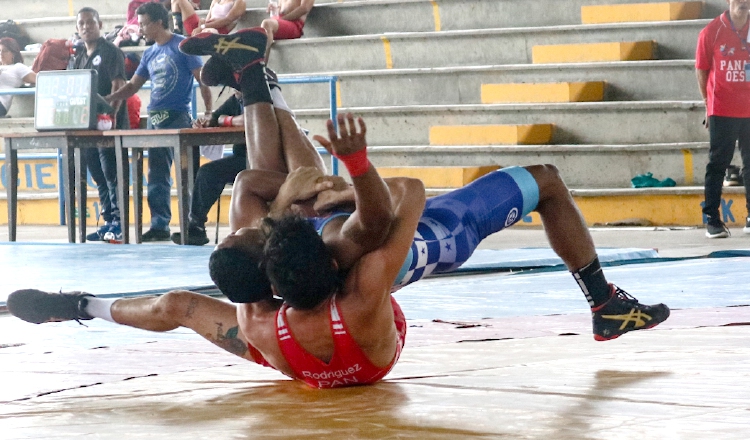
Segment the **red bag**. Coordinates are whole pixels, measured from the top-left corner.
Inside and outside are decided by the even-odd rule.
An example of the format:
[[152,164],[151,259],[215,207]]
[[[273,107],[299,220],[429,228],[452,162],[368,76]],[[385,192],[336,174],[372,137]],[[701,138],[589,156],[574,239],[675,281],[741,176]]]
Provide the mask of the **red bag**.
[[43,43],[39,53],[35,59],[31,69],[37,73],[41,71],[54,70],[66,70],[71,56],[71,44],[69,40],[63,39],[49,39]]

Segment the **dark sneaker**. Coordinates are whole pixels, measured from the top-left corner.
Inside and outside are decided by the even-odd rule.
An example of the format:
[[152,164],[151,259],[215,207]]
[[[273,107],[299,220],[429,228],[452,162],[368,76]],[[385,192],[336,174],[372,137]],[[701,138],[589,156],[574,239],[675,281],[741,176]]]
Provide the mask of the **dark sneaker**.
[[[206,233],[205,228],[202,228],[196,225],[190,225],[188,230],[188,234],[187,245],[202,246],[206,244],[210,241]],[[171,234],[171,241],[176,244],[181,244],[181,235],[180,231],[175,233]]]
[[750,234],[750,217],[747,217],[745,227],[744,225],[743,232],[745,234]]
[[728,187],[733,186],[743,186],[743,181],[740,172],[740,167],[730,165],[726,170],[725,178],[722,186]]
[[665,304],[647,305],[641,304],[633,297],[621,289],[611,284],[612,290],[612,296],[608,302],[598,307],[592,309],[592,315],[594,339],[598,341],[604,341],[614,339],[627,332],[632,331],[652,328],[667,319],[671,312]]
[[706,238],[728,238],[731,234],[725,224],[720,220],[710,217],[706,225]]
[[103,241],[106,234],[110,230],[111,224],[107,222],[96,230],[96,231],[87,235],[86,238],[87,241]]
[[201,33],[183,40],[179,46],[181,52],[191,55],[207,55],[220,58],[229,64],[234,72],[240,74],[247,67],[264,61],[267,38],[265,30],[259,26],[254,28],[244,29],[232,34],[226,35],[210,33]]
[[143,234],[142,239],[143,242],[169,241],[170,237],[170,230],[158,230],[153,228]]
[[84,292],[50,293],[34,289],[25,289],[12,292],[7,299],[7,308],[11,314],[27,322],[38,324],[48,322],[91,320],[93,318],[84,311],[88,302],[87,298],[95,296]]
[[120,222],[113,221],[110,228],[108,232],[104,235],[103,240],[109,243],[118,243],[118,244],[123,242],[123,235],[121,226]]

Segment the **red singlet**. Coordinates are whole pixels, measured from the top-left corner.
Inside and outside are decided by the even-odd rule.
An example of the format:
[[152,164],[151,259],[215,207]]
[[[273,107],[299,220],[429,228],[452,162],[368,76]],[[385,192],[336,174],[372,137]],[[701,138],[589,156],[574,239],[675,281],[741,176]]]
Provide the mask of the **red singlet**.
[[[334,344],[334,352],[329,364],[321,361],[303,349],[290,333],[285,317],[286,304],[277,313],[277,335],[279,346],[288,364],[294,372],[294,378],[304,382],[313,388],[331,388],[371,384],[381,379],[392,369],[399,357],[405,340],[406,328],[406,320],[400,307],[392,296],[391,301],[394,312],[394,320],[397,331],[397,348],[393,359],[389,365],[381,368],[373,365],[348,332],[347,328],[339,313],[335,298],[331,300],[330,313],[330,323]],[[255,361],[263,366],[270,366],[256,349],[248,344],[249,349]]]

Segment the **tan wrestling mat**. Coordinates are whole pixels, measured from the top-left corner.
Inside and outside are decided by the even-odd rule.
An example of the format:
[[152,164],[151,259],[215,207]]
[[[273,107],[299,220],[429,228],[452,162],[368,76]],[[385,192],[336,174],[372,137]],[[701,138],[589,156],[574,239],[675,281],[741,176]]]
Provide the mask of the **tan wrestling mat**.
[[[750,439],[750,325],[750,307],[731,308],[675,310],[671,319],[655,330],[631,333],[611,342],[594,342],[585,314],[488,320],[472,323],[411,322],[403,356],[387,380],[374,386],[334,390],[312,390],[273,371],[236,358],[187,333],[168,336],[117,327],[32,326],[0,316],[2,331],[12,327],[24,334],[48,334],[49,339],[0,348],[0,439],[112,438],[184,439],[295,438],[369,439],[392,438],[420,439],[525,438],[554,439]],[[82,342],[90,332],[102,332],[113,340],[128,342],[93,348]]]

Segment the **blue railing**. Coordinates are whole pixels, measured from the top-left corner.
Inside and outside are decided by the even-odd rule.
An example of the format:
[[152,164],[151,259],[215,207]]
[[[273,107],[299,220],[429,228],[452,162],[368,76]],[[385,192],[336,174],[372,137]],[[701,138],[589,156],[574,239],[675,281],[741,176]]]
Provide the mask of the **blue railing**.
[[[329,92],[330,118],[333,122],[335,130],[338,130],[337,117],[337,95],[336,84],[339,78],[335,76],[296,76],[292,77],[282,77],[278,80],[280,84],[298,84],[329,83]],[[58,165],[58,195],[60,215],[60,225],[65,225],[65,212],[63,188],[62,156],[59,150],[56,156],[46,155],[19,155],[18,159],[49,159],[56,158]],[[35,88],[28,88],[6,89],[0,89],[0,94],[9,95],[35,95]],[[194,80],[193,85],[191,107],[192,118],[197,118],[197,91],[199,84]],[[331,157],[331,167],[333,175],[338,175],[339,171],[338,159]],[[146,82],[142,88],[145,89],[151,89],[151,82]],[[322,148],[316,148],[320,154],[327,154],[326,150]],[[5,156],[0,154],[0,159],[4,160]]]

